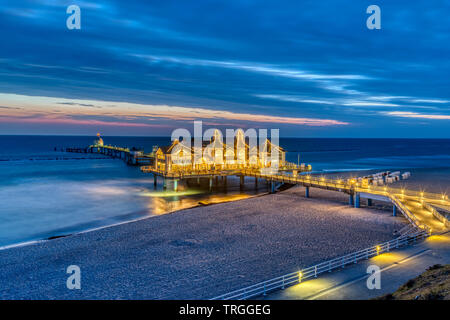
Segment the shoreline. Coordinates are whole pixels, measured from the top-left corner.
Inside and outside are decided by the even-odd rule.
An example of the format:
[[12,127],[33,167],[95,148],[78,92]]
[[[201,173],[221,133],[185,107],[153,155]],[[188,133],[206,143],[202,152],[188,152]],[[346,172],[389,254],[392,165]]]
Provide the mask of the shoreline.
[[124,221],[112,224],[91,228],[84,230],[67,234],[55,235],[48,238],[32,240],[28,241],[21,242],[8,245],[0,246],[0,251],[33,245],[47,242],[58,239],[65,238],[91,232],[93,232],[104,229],[109,228],[153,218],[160,216],[168,215],[200,207],[204,207],[227,203],[240,201],[252,198],[260,197],[271,194],[265,191],[264,193],[252,195],[247,195],[244,197],[239,199],[219,201],[220,202],[213,202],[206,204],[202,204],[199,202],[195,206],[174,210],[160,215],[156,215],[146,216],[134,219]]

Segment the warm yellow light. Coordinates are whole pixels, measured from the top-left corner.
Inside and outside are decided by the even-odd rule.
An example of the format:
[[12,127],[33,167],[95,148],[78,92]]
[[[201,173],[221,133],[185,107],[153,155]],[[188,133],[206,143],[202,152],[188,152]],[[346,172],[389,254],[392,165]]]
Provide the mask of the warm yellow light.
[[381,248],[378,244],[376,247],[377,255],[378,255],[381,249]]
[[299,277],[299,282],[301,282],[301,280],[303,275],[304,274],[300,271],[298,275]]

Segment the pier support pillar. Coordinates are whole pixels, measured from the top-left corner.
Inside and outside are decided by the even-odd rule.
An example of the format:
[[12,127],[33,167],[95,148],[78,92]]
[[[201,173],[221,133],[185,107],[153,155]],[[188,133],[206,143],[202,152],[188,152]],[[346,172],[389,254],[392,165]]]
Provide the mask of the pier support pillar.
[[209,191],[211,192],[212,191],[213,183],[213,179],[211,178],[209,178]]
[[258,187],[258,179],[259,178],[255,177],[255,189],[259,188]]
[[155,174],[153,175],[154,179],[154,186],[156,189],[157,183],[157,175]]
[[373,205],[372,200],[373,199],[367,199],[367,206],[372,206]]
[[227,176],[225,176],[224,175],[223,180],[225,191],[227,190]]
[[242,174],[240,177],[240,189],[243,189],[244,185],[244,177]]
[[166,190],[167,188],[167,179],[165,178],[163,178],[163,190]]
[[175,193],[176,192],[178,191],[178,180],[173,180],[173,185]]
[[352,193],[349,197],[349,205],[353,206],[354,204],[354,197]]
[[361,194],[357,193],[355,195],[355,200],[354,207],[356,208],[360,208],[360,195]]
[[305,197],[308,198],[310,197],[310,189],[309,188],[311,187],[307,186],[305,188]]
[[270,193],[275,193],[275,183],[276,182],[272,181],[270,183]]
[[395,217],[397,214],[397,209],[396,205],[393,205],[393,216]]

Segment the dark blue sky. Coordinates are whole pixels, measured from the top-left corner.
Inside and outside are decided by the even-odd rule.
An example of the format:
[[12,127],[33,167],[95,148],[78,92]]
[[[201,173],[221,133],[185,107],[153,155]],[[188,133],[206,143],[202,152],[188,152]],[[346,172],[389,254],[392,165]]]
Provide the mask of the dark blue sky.
[[[154,135],[169,134],[173,128],[192,127],[192,120],[203,120],[206,126],[231,127],[280,128],[282,136],[331,137],[450,137],[450,53],[450,1],[357,1],[353,0],[327,1],[232,1],[155,1],[53,1],[49,0],[19,1],[0,1],[0,30],[2,37],[0,56],[0,134],[92,134],[98,131],[112,135]],[[66,25],[66,7],[75,3],[81,7],[81,30],[67,30]],[[367,30],[366,25],[366,7],[376,3],[381,9],[381,30]]]

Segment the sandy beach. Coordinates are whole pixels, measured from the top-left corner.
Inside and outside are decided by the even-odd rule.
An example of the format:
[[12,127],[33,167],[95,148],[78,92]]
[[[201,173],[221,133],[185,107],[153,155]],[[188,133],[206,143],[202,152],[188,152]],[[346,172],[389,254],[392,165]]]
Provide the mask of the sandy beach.
[[[103,229],[52,240],[42,243],[0,251],[0,298],[5,299],[206,299],[332,258],[394,238],[393,232],[406,224],[404,217],[391,217],[390,208],[375,203],[375,207],[355,209],[348,206],[348,199],[344,194],[312,189],[310,198],[305,200],[303,187],[295,187],[279,193],[208,206],[189,209]],[[66,268],[70,265],[78,265],[81,269],[81,290],[70,290],[66,288]]]

